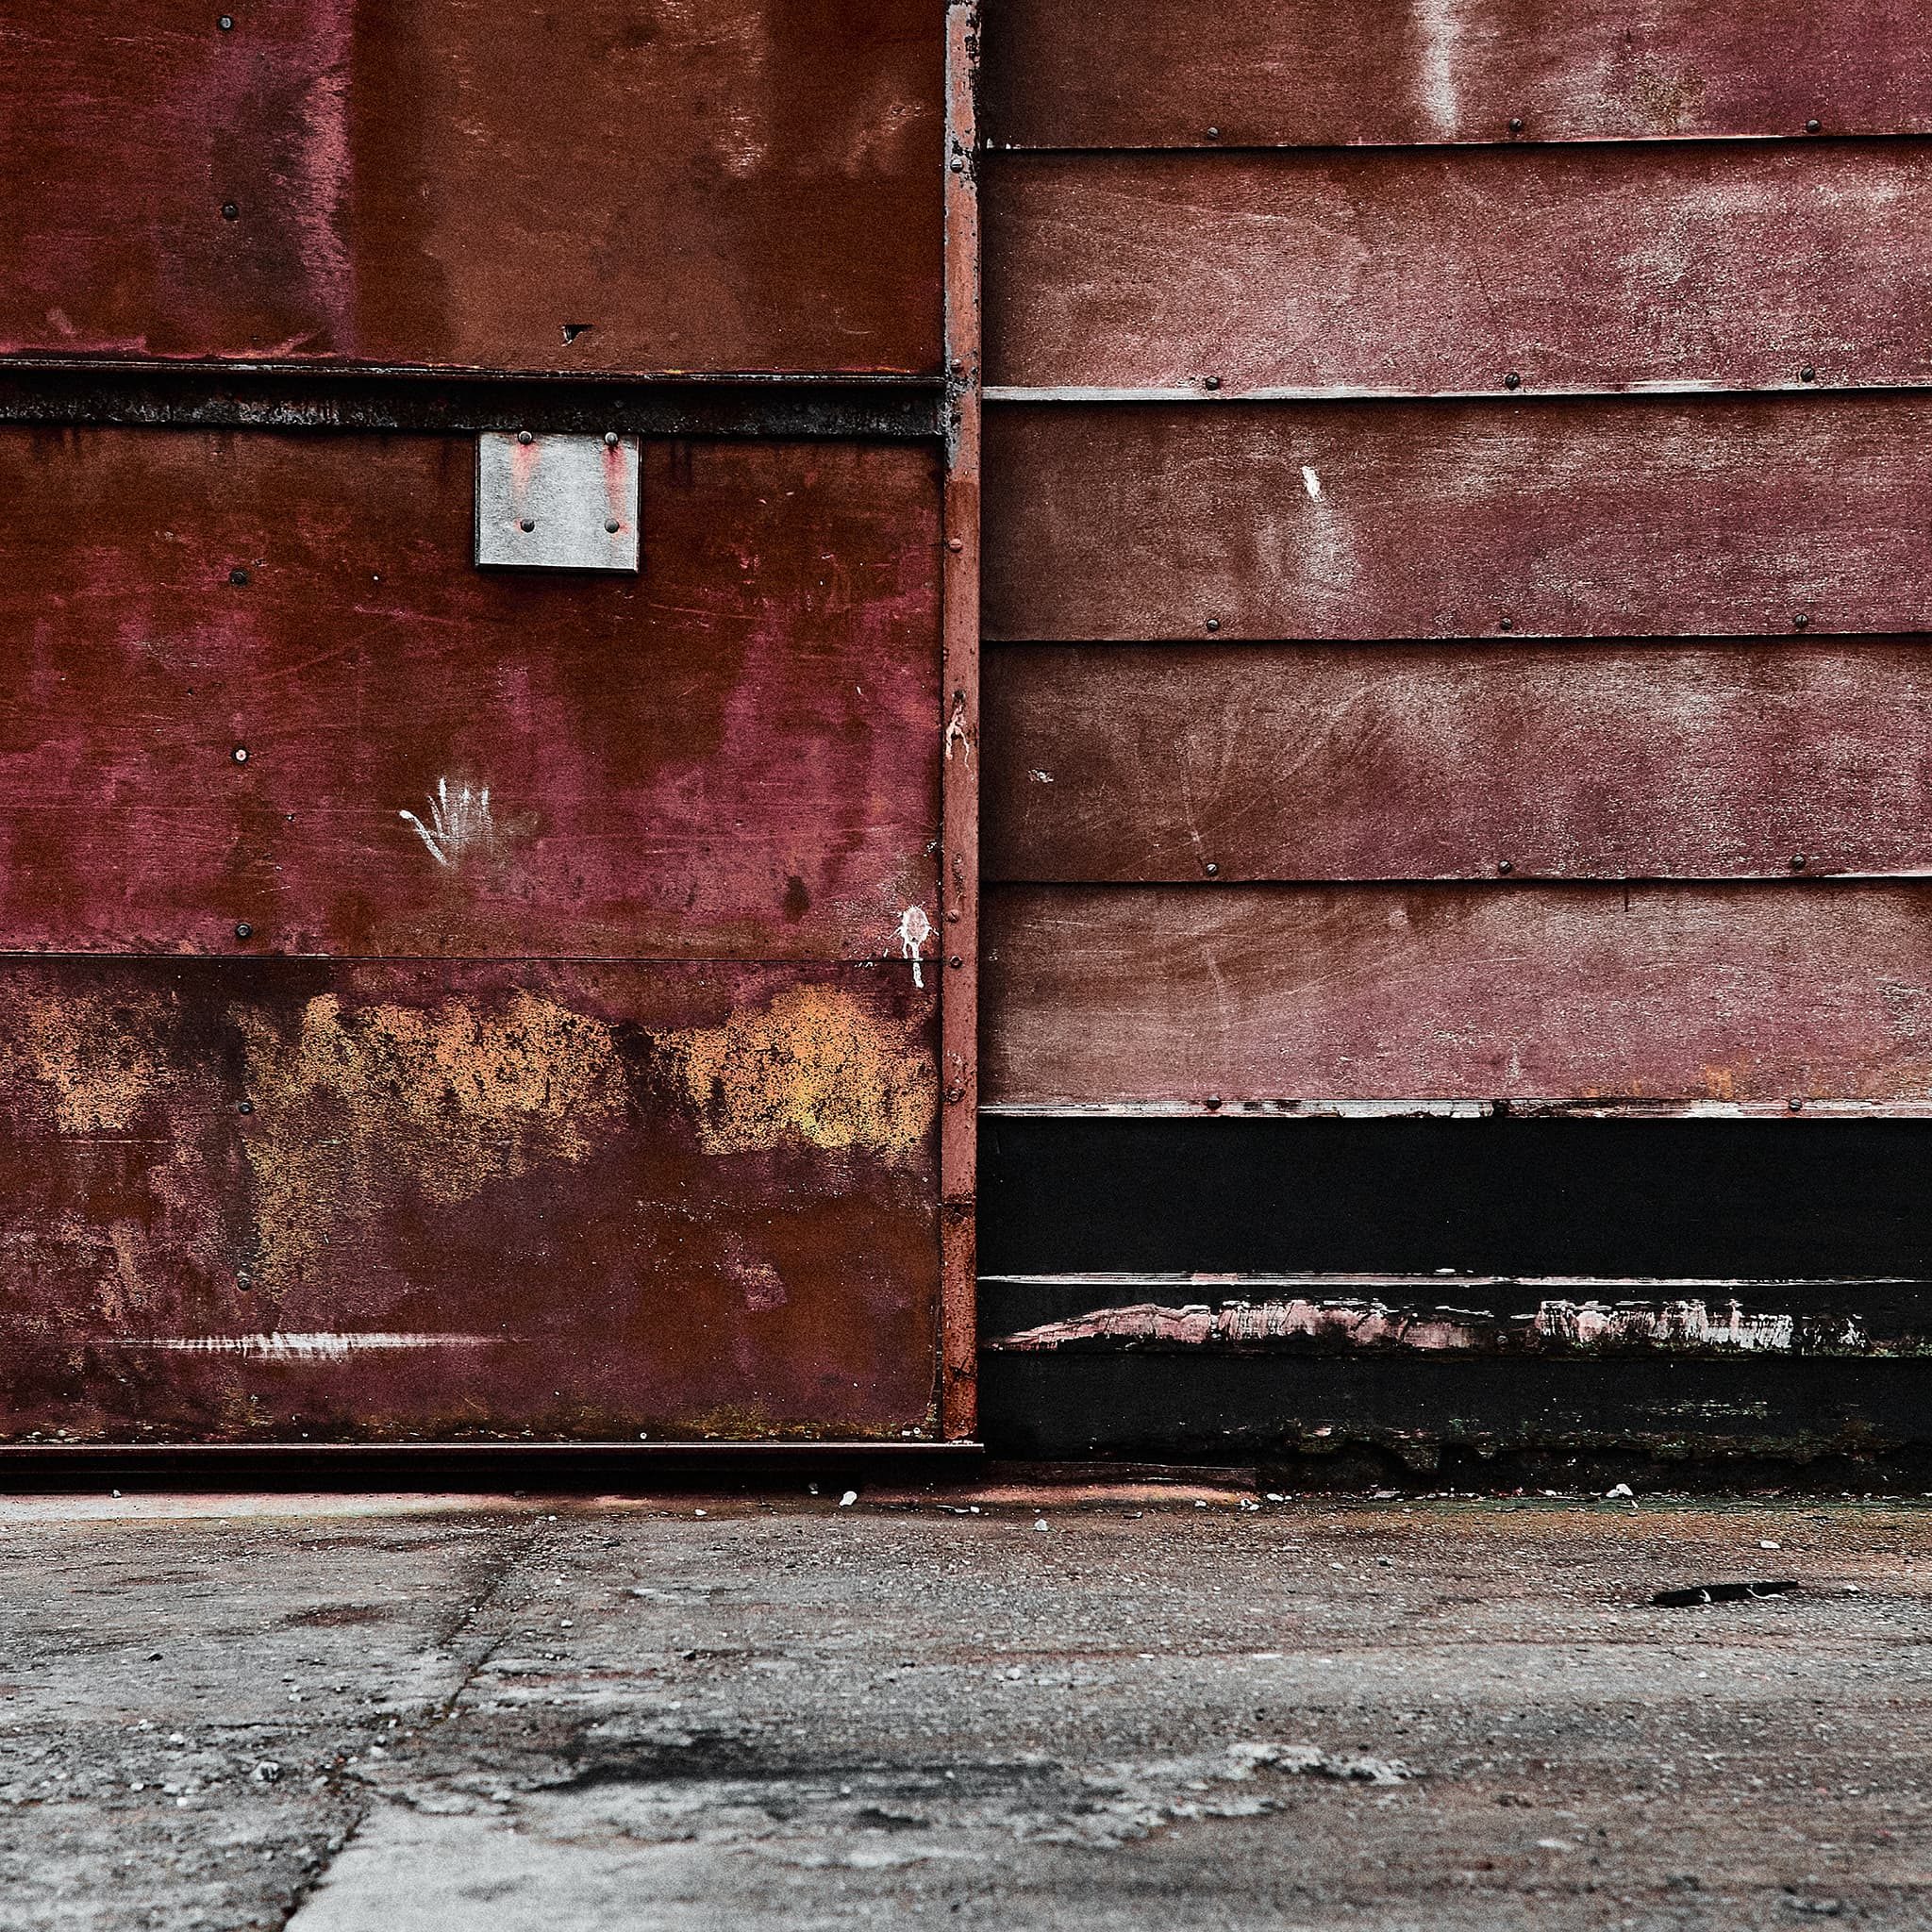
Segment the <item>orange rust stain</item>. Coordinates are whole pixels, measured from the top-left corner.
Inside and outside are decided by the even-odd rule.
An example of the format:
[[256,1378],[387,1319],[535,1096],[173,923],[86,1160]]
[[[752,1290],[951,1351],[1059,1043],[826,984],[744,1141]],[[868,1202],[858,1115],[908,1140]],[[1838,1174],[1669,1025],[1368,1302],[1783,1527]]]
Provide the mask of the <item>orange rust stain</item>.
[[1734,1070],[1722,1065],[1706,1064],[1701,1070],[1707,1096],[1715,1101],[1727,1102],[1734,1100],[1736,1084]]
[[168,1003],[157,997],[73,993],[26,996],[19,1040],[25,1072],[45,1090],[58,1132],[75,1135],[126,1130],[132,1126],[144,1106],[178,1081],[159,1045],[168,1026]]
[[245,1143],[254,1182],[259,1287],[286,1285],[329,1239],[353,1238],[358,1224],[401,1194],[454,1205],[544,1163],[581,1161],[624,1121],[626,1092],[615,1040],[606,1024],[521,990],[493,1011],[454,998],[428,1009],[384,1004],[346,1008],[335,993],[310,999],[292,1032],[249,1007],[233,1009],[244,1044],[256,1115]]
[[904,1154],[920,1145],[933,1125],[937,1104],[937,1070],[920,1041],[918,1024],[881,1020],[855,996],[834,987],[802,986],[782,992],[763,1008],[735,1012],[724,1026],[671,1033],[658,1041],[684,1092],[695,1108],[701,1143],[708,1152],[721,1154],[758,1151],[800,1143],[824,1150]]

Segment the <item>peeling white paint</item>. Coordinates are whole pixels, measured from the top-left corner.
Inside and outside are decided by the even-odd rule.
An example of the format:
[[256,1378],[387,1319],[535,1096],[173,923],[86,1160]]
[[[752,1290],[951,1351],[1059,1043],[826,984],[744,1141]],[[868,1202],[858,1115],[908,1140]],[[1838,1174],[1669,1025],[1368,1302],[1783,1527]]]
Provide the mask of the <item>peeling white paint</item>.
[[[1538,1337],[1582,1345],[1649,1344],[1790,1354],[1797,1341],[1797,1317],[1788,1313],[1750,1313],[1737,1300],[1713,1308],[1702,1299],[1630,1305],[1551,1300],[1541,1303],[1531,1326]],[[1855,1318],[1846,1318],[1826,1333],[1809,1338],[1815,1343],[1853,1349],[1864,1345],[1863,1324]]]
[[900,923],[899,935],[904,957],[912,962],[915,988],[924,988],[921,961],[923,946],[932,934],[931,922],[922,908],[915,905],[907,908]]
[[1034,768],[1029,771],[1029,775],[1033,782],[1050,785],[1055,782],[1053,774],[1041,769]]
[[486,851],[495,844],[496,827],[491,814],[489,787],[476,791],[464,784],[453,792],[446,778],[438,778],[435,793],[428,798],[429,821],[427,825],[412,812],[403,808],[398,817],[410,824],[438,864],[452,868],[471,854]]
[[198,1337],[118,1338],[123,1346],[203,1355],[229,1355],[275,1360],[341,1360],[358,1354],[475,1348],[493,1345],[496,1339],[481,1335],[320,1331],[217,1335]]
[[1322,493],[1322,485],[1318,475],[1311,465],[1304,464],[1300,469],[1307,494],[1311,500],[1319,499]]
[[1071,1319],[1043,1324],[998,1339],[995,1346],[1018,1352],[1049,1351],[1069,1343],[1100,1340],[1157,1342],[1179,1346],[1244,1345],[1291,1340],[1335,1339],[1356,1346],[1399,1346],[1426,1350],[1472,1349],[1481,1341],[1481,1326],[1472,1322],[1400,1310],[1375,1301],[1315,1301],[1298,1299],[1174,1307],[1149,1303],[1098,1309]]

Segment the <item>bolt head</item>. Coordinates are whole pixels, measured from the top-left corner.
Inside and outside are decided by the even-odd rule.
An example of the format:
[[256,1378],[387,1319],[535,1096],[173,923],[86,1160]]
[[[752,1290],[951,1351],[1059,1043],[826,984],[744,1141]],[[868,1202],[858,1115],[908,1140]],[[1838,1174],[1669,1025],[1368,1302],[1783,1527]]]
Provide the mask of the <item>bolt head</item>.
[[1219,1110],[1223,1105],[1222,1095],[1210,1095],[1206,1097],[1204,1105],[1208,1111]]
[[225,32],[233,29],[235,24],[232,16],[225,14],[218,18],[218,25],[219,29]]
[[231,755],[232,761],[239,766],[247,763],[250,755],[246,747],[238,745],[232,750]]
[[532,444],[534,441],[533,433],[526,428],[519,430],[518,435],[519,443],[526,446]]
[[618,446],[620,441],[620,437],[618,432],[614,430],[608,430],[604,436],[604,441],[607,447],[614,448]]
[[228,575],[228,580],[231,586],[240,587],[246,586],[250,580],[248,570],[238,566],[231,569]]
[[237,923],[234,928],[234,934],[237,940],[245,941],[253,937],[253,928],[251,924],[245,921]]
[[238,1112],[243,1115],[251,1115],[254,1109],[252,1101],[244,1099],[238,1104]]
[[1221,387],[1221,378],[1217,375],[1208,375],[1203,378],[1203,387],[1210,391],[1217,390]]

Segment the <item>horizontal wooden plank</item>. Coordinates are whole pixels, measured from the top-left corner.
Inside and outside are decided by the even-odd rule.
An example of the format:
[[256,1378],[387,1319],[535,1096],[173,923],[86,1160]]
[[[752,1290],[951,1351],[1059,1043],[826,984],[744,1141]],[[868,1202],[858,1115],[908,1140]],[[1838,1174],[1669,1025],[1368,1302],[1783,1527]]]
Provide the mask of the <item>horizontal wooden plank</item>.
[[1932,653],[1923,641],[1778,641],[1727,644],[1312,644],[1008,645],[992,654],[984,707],[986,874],[1016,881],[1391,880],[1494,876],[1717,878],[1828,873],[1932,872]]
[[982,1349],[1016,1354],[1128,1350],[1216,1355],[1411,1355],[1557,1357],[1932,1356],[1932,1283],[1915,1280],[1787,1281],[1279,1274],[1242,1275],[1194,1274],[991,1277],[981,1280]]
[[991,1101],[1305,1097],[1923,1098],[1932,1087],[1932,885],[1787,882],[1774,886],[1584,886],[996,888],[986,898],[984,1095]]
[[646,443],[640,576],[478,571],[473,564],[474,442],[430,437],[0,430],[0,487],[13,505],[0,608],[11,666],[0,702],[0,948],[236,951],[241,923],[250,949],[282,952],[801,958],[898,956],[905,908],[933,905],[939,783],[938,480],[932,453],[902,445]]
[[348,1440],[893,1433],[931,1422],[938,1279],[934,994],[914,988],[907,963],[837,968],[148,960],[0,964],[0,1435],[156,1441]]
[[1217,390],[1229,396],[1262,389],[1430,393],[1496,390],[1512,375],[1534,391],[1612,391],[1647,383],[1758,387],[1820,383],[1923,383],[1932,376],[1932,147],[1923,142],[1850,142],[1248,154],[1016,155],[990,158],[984,175],[989,377],[995,385]]
[[[1783,1480],[1798,1486],[1918,1489],[1932,1431],[1932,1368],[1924,1360],[1806,1357],[1561,1359],[1238,1356],[1124,1350],[1054,1353],[985,1352],[980,1364],[981,1411],[988,1448],[1000,1457],[1054,1460],[1114,1456],[1156,1462],[1258,1460],[1280,1485],[1367,1489],[1383,1483],[1490,1491],[1513,1486],[1607,1489],[1632,1480],[1679,1490]],[[1884,1457],[1908,1449],[1890,1470]]]
[[[992,1276],[1067,1277],[1103,1274],[1263,1274],[1288,1269],[1362,1274],[1754,1278],[1892,1277],[1932,1282],[1932,1224],[1921,1209],[1932,1163],[1932,1122],[1816,1119],[1809,1108],[1774,1120],[1390,1119],[1019,1117],[981,1118],[981,1264]],[[999,1302],[987,1307],[1007,1308],[1015,1327],[1078,1311],[1034,1297]]]
[[1455,142],[1801,134],[1814,119],[1825,132],[1932,130],[1932,57],[1912,0],[1572,0],[1557,9],[1531,0],[1442,0],[1393,9],[1379,0],[1143,0],[1129,8],[1102,0],[1001,0],[987,10],[984,124],[994,144],[1100,146]]
[[1932,396],[1844,394],[1771,398],[1501,399],[1491,402],[997,407],[987,411],[984,618],[990,635],[1006,639],[1382,638],[1516,634],[1603,636],[1785,634],[1796,629],[1882,633],[1932,628],[1924,504],[1932,493]]
[[401,0],[380,7],[264,0],[224,16],[196,0],[77,1],[57,13],[13,8],[0,26],[0,172],[8,183],[9,275],[0,293],[0,349],[50,354],[248,358],[574,372],[929,369],[939,360],[942,37],[918,0],[733,0],[642,12],[625,1]]

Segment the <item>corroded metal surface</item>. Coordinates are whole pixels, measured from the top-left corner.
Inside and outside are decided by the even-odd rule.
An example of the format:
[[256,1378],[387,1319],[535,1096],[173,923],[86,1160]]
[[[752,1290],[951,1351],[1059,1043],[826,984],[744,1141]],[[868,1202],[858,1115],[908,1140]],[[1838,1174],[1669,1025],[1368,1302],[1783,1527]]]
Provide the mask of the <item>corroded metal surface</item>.
[[468,441],[432,437],[0,430],[0,477],[14,507],[0,612],[11,663],[0,746],[0,945],[14,949],[782,958],[900,957],[897,929],[908,906],[934,907],[939,775],[939,483],[931,452],[899,445],[658,443],[644,449],[642,575],[606,578],[477,572],[471,560],[475,448]]
[[1914,141],[1489,148],[1298,153],[990,156],[985,164],[991,384],[1200,390],[1210,377],[1225,397],[1266,388],[1403,393],[1497,391],[1512,372],[1538,392],[1696,383],[1745,388],[1829,384],[1923,383],[1932,378],[1932,263],[1921,242],[1932,214],[1932,150]]
[[987,129],[993,143],[1100,147],[1442,142],[1804,135],[1810,121],[1828,132],[1932,131],[1932,62],[1916,0],[1451,0],[1392,8],[1381,0],[999,0],[989,32]]
[[940,349],[941,41],[928,10],[910,0],[729,0],[702,8],[432,1],[264,0],[224,16],[195,0],[155,0],[135,9],[82,0],[55,14],[14,6],[0,27],[0,173],[8,182],[9,282],[0,297],[0,348],[62,354],[311,359],[582,373],[675,371],[932,369]]
[[5,1284],[5,1433],[10,1438],[207,1440],[536,1436],[889,1434],[935,1428],[932,1345],[938,1297],[936,1012],[906,963],[832,968],[560,963],[67,961],[0,967],[0,1269]]
[[1932,658],[1919,639],[1800,641],[1789,638],[1721,643],[1252,644],[1012,645],[994,651],[987,698],[986,865],[994,879],[1080,882],[1676,876],[1687,880],[1923,871],[1932,865]]

